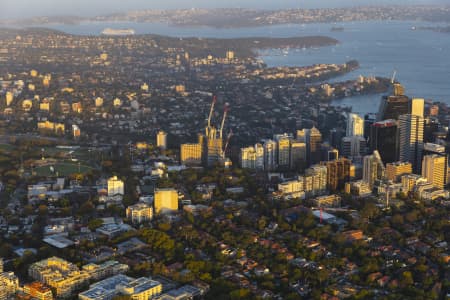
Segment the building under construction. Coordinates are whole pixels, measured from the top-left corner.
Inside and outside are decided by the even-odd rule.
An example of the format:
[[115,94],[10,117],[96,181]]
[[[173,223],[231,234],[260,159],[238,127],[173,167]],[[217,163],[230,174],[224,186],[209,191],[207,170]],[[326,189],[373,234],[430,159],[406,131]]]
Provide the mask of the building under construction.
[[[225,146],[224,145],[224,138],[223,133],[225,122],[227,115],[229,106],[225,105],[223,117],[219,128],[216,127],[211,123],[217,99],[218,98],[214,97],[211,105],[209,115],[207,120],[207,124],[204,134],[199,134],[198,143],[200,147],[201,151],[201,163],[205,166],[214,166],[218,161],[227,166],[227,161],[230,161],[225,158],[225,152],[228,145],[229,138],[232,137],[230,133],[226,139]],[[183,150],[188,148],[181,146],[181,156],[183,159],[184,155]],[[187,163],[182,159],[182,163]]]

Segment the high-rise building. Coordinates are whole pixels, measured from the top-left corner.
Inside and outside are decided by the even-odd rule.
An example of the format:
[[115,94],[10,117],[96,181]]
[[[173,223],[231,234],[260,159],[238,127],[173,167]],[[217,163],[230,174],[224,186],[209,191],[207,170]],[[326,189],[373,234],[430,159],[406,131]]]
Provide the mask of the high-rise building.
[[428,182],[433,185],[440,188],[444,188],[447,181],[447,157],[443,155],[431,154],[433,155],[428,155],[424,156],[422,164],[422,176],[427,179]]
[[277,141],[278,162],[278,166],[282,168],[288,168],[290,165],[290,150],[291,138],[289,135],[285,134],[283,135],[275,136],[275,140]]
[[418,98],[413,98],[410,102],[410,106],[411,106],[410,110],[410,114],[413,115],[419,116],[423,118],[424,116],[424,99]]
[[211,132],[211,136],[210,137],[206,139],[206,145],[207,153],[206,151],[207,159],[207,164],[208,166],[212,166],[221,158],[222,152],[222,146],[223,141],[222,138],[221,138],[217,136],[217,132],[214,127],[210,132]]
[[313,195],[317,195],[321,194],[325,192],[327,188],[327,167],[323,165],[313,165],[305,171],[305,177],[311,177],[312,179],[312,185]]
[[[335,148],[340,149],[341,147],[341,143],[342,139],[345,135],[345,131],[341,129],[334,129],[330,130],[329,140],[331,146]],[[306,144],[306,141],[305,142]]]
[[376,114],[374,113],[369,113],[364,116],[364,138],[365,136],[366,140],[369,140],[371,132],[371,128],[372,126],[376,121]]
[[166,150],[167,148],[167,133],[163,131],[158,131],[156,141],[157,139],[157,147],[158,147],[162,150]]
[[292,142],[291,140],[290,159],[290,168],[294,170],[297,170],[306,164],[306,143],[293,140]]
[[346,137],[347,136],[364,136],[364,119],[362,118],[358,115],[353,113],[349,113],[347,117]]
[[350,178],[350,173],[351,161],[345,158],[341,158],[333,161],[321,162],[320,164],[327,167],[327,186],[329,191],[334,192],[339,189],[343,189],[345,184]]
[[257,143],[254,147],[250,146],[252,147],[241,148],[240,159],[241,166],[242,168],[253,169],[263,170],[264,168],[264,149],[262,145]]
[[394,90],[394,94],[395,96],[399,96],[404,95],[405,91],[404,87],[399,83],[394,83],[393,86]]
[[341,152],[342,156],[352,159],[357,160],[363,156],[367,153],[367,144],[365,138],[362,136],[347,136],[342,139],[342,141]]
[[381,158],[384,163],[389,163],[394,162],[398,160],[397,156],[398,151],[397,134],[397,121],[390,119],[392,120],[385,120],[378,122],[374,123],[371,127],[370,132],[369,143],[370,151],[377,150],[380,154]]
[[422,117],[414,115],[407,114],[399,116],[399,157],[400,161],[405,162],[411,162],[413,166],[413,170],[416,172],[420,172],[423,147],[423,140],[424,120]]
[[277,144],[275,141],[271,140],[266,140],[263,145],[264,149],[264,169],[268,171],[272,171],[276,170],[277,166]]
[[192,144],[182,144],[181,147],[180,154],[181,162],[182,164],[191,165],[201,165],[202,163],[202,145],[199,143],[194,143]]
[[395,162],[391,163],[386,164],[386,178],[394,182],[398,182],[401,178],[404,175],[411,174],[412,172],[412,164],[409,162]]
[[321,153],[322,135],[318,129],[314,127],[313,127],[308,131],[307,140],[307,154],[309,154],[309,164],[315,164],[320,162],[321,160]]
[[409,104],[410,106],[410,101],[408,97],[403,95],[396,95],[392,96],[384,96],[380,103],[379,111],[377,117],[377,121],[380,121],[389,119],[393,119],[397,120],[400,115],[408,114],[410,113]]
[[368,184],[368,186],[372,188],[376,180],[383,178],[385,175],[385,168],[378,151],[375,150],[372,155],[370,155],[364,156],[363,163],[363,181]]
[[116,177],[118,176],[114,176],[110,178],[109,178],[107,182],[107,186],[108,196],[123,195],[124,195],[124,182]]
[[172,188],[165,188],[163,189],[156,189],[155,192],[154,199],[155,213],[158,214],[167,212],[176,211],[178,210],[178,191]]
[[206,157],[204,160],[207,166],[212,166],[219,161],[224,158],[223,145],[223,133],[225,122],[227,115],[229,107],[225,106],[223,117],[220,128],[217,128],[211,124],[211,120],[213,115],[216,100],[215,96],[211,105],[209,116],[207,121],[207,125],[205,129],[204,154]]

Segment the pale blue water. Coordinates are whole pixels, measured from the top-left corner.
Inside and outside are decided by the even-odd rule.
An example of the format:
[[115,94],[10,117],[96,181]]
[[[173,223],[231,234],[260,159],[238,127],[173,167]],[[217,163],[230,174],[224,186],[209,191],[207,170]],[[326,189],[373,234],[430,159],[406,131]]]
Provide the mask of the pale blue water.
[[[397,79],[405,86],[407,95],[414,97],[421,97],[450,104],[450,34],[438,33],[430,31],[410,30],[414,26],[436,26],[440,25],[421,22],[376,21],[374,22],[356,22],[335,24],[327,24],[283,25],[260,27],[224,29],[205,27],[176,27],[165,24],[145,23],[86,23],[78,25],[56,25],[48,27],[74,34],[99,34],[105,27],[118,28],[134,28],[137,34],[144,34],[149,33],[179,37],[195,36],[200,37],[217,37],[226,38],[259,36],[272,37],[283,37],[317,35],[325,35],[338,39],[341,43],[335,46],[312,49],[290,49],[289,54],[285,56],[278,50],[262,51],[262,59],[270,66],[303,66],[321,63],[342,63],[354,58],[360,62],[361,69],[334,80],[354,79],[360,74],[367,76],[371,75],[389,77],[397,69]],[[353,111],[363,113],[377,111],[380,95],[356,97],[334,101],[335,104],[353,106]],[[344,32],[330,32],[332,26],[344,26]]]

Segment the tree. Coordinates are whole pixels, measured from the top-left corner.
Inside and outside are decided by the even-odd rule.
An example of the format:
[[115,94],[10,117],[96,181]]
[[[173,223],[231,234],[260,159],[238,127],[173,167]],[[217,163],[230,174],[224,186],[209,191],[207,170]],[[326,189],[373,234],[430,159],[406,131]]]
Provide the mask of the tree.
[[102,226],[103,224],[103,220],[101,219],[92,219],[88,224],[88,228],[92,231],[93,231],[98,228]]
[[413,285],[414,281],[412,274],[410,271],[406,271],[401,274],[400,282],[401,286],[405,287],[409,287],[409,286]]
[[48,211],[48,207],[47,206],[42,204],[43,205],[39,205],[38,210],[39,215],[43,216],[47,215]]

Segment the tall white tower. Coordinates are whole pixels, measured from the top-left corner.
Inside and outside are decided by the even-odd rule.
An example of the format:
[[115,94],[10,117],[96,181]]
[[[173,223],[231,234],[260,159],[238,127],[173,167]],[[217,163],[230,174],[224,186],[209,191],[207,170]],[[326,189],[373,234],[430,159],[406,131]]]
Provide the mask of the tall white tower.
[[413,166],[413,170],[416,172],[420,172],[422,155],[424,145],[423,141],[424,127],[424,121],[423,117],[416,115],[407,114],[399,116],[399,129],[400,161],[405,162],[411,162]]
[[347,121],[346,136],[363,136],[364,134],[364,119],[358,115],[353,113],[349,113],[348,116]]

